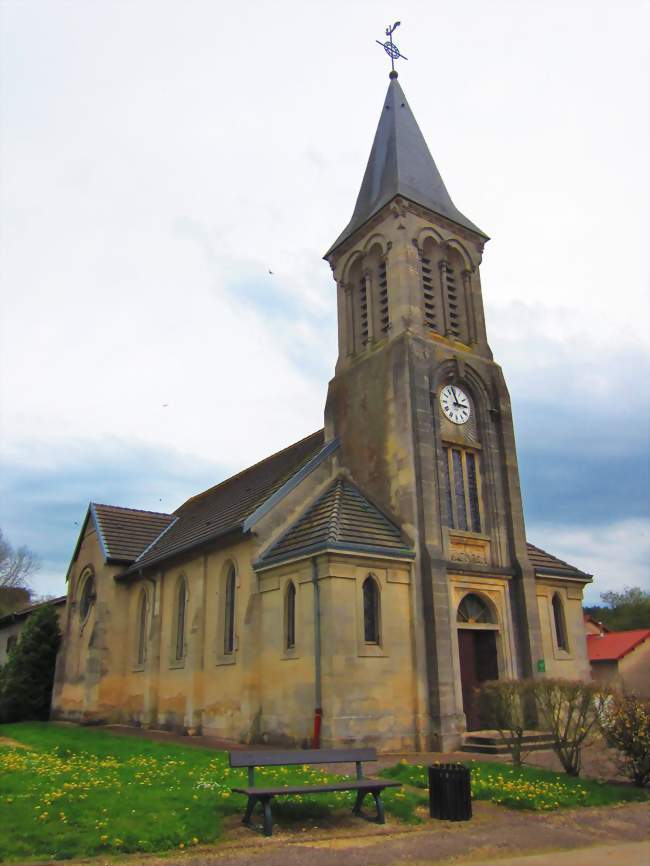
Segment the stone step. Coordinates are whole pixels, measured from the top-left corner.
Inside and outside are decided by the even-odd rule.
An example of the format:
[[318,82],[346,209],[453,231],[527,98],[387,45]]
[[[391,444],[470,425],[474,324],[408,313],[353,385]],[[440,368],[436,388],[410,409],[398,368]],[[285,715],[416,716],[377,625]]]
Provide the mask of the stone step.
[[[461,751],[485,754],[507,754],[509,750],[508,745],[514,741],[510,738],[504,739],[495,731],[477,731],[464,734]],[[552,748],[553,742],[551,735],[547,732],[531,731],[524,734],[522,745],[525,751],[535,751],[548,750]]]

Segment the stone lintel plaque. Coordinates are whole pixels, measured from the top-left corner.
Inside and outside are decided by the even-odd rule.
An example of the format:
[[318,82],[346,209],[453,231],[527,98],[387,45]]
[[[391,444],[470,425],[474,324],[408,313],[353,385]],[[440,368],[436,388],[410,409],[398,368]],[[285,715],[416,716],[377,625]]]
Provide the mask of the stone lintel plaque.
[[451,531],[449,534],[450,548],[450,560],[463,563],[473,563],[488,564],[489,560],[489,540],[483,537],[476,537]]

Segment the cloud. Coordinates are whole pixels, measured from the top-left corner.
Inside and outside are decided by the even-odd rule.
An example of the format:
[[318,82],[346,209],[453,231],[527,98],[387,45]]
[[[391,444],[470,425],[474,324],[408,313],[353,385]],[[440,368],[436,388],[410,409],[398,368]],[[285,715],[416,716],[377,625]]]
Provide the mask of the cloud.
[[165,512],[172,512],[187,498],[227,477],[233,471],[231,466],[188,456],[170,449],[136,448],[126,440],[115,439],[99,443],[71,442],[63,451],[46,449],[15,454],[0,462],[0,524],[6,537],[16,546],[26,544],[42,558],[42,567],[33,582],[38,593],[63,593],[65,589],[65,574],[90,501]]
[[650,559],[650,519],[631,520],[614,521],[607,525],[574,527],[568,527],[562,523],[532,523],[528,528],[528,535],[531,542],[585,571],[594,575],[594,583],[585,590],[586,604],[599,603],[600,593],[612,590],[620,591],[627,586],[639,586],[650,592],[650,576],[647,563]]

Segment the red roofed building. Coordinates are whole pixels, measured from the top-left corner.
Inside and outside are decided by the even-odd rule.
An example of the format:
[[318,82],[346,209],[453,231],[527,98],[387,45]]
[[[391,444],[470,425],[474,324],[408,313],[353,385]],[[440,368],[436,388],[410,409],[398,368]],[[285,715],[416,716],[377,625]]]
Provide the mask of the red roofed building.
[[650,629],[631,630],[587,635],[587,647],[594,680],[623,688],[627,692],[650,698]]

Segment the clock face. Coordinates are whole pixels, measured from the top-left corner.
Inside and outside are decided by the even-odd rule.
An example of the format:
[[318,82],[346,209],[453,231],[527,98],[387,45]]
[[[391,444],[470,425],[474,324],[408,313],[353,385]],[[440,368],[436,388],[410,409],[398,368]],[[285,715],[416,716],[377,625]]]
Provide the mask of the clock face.
[[449,420],[456,424],[463,424],[467,422],[470,417],[471,412],[470,401],[466,394],[458,387],[454,385],[446,385],[442,390],[440,394],[440,402],[443,412]]

